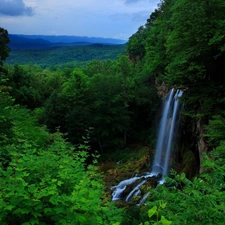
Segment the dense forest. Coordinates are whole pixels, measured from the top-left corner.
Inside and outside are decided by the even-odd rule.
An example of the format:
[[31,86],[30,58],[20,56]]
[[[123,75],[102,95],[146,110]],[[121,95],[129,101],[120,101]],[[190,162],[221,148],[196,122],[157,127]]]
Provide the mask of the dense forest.
[[[13,224],[17,225],[42,224],[154,224],[173,225],[188,224],[225,224],[225,138],[224,134],[225,122],[225,87],[225,37],[224,33],[225,23],[225,2],[221,0],[189,1],[162,0],[158,7],[150,16],[145,25],[141,26],[130,38],[126,46],[126,52],[115,59],[108,58],[88,61],[84,66],[62,65],[58,68],[42,67],[34,63],[28,63],[24,65],[5,63],[10,53],[8,31],[0,27],[0,185],[0,223],[4,225]],[[155,188],[144,186],[143,192],[151,190],[145,204],[138,206],[134,203],[111,202],[104,177],[107,172],[115,175],[115,171],[108,168],[101,169],[101,165],[110,160],[116,161],[131,155],[131,151],[138,154],[141,150],[137,146],[147,146],[151,153],[155,146],[161,100],[171,88],[183,89],[184,93],[180,100],[184,107],[182,113],[180,139],[174,154],[174,166],[170,177],[166,177],[166,183]],[[118,164],[114,167],[122,167]]]
[[8,57],[6,62],[11,65],[17,64],[21,65],[25,65],[31,63],[39,66],[45,68],[53,70],[67,68],[84,67],[90,62],[94,60],[105,60],[109,59],[113,60],[117,58],[118,55],[125,52],[125,45],[112,45],[96,44],[87,45],[71,46],[70,47],[64,46],[36,49],[16,49],[11,52],[9,57]]

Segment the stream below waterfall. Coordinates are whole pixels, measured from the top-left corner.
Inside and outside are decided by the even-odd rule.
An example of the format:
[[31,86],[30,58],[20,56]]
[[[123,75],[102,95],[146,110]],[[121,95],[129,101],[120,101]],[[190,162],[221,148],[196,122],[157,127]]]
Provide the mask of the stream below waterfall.
[[164,176],[168,174],[170,167],[170,156],[174,146],[176,133],[178,131],[179,121],[179,107],[180,109],[179,99],[182,95],[184,91],[172,89],[169,93],[163,100],[163,105],[160,123],[159,124],[159,131],[158,131],[156,148],[151,170],[143,174],[137,175],[129,179],[121,181],[118,185],[111,188],[113,192],[112,195],[112,200],[114,201],[121,200],[131,202],[135,196],[140,196],[139,204],[143,204],[150,192],[142,193],[141,186],[148,183],[155,187],[159,184],[161,184],[165,182]]

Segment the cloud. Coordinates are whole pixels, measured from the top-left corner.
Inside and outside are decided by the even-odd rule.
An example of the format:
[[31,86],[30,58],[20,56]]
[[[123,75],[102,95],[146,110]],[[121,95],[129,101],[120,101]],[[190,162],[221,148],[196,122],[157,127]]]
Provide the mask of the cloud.
[[134,22],[138,22],[136,23],[142,22],[142,23],[147,20],[147,17],[148,19],[150,15],[149,11],[139,11],[141,12],[137,12],[132,14],[132,21]]
[[144,0],[125,0],[125,2],[124,0],[125,4],[129,4],[136,3]]
[[130,15],[127,13],[116,13],[114,14],[113,14],[109,16],[112,21],[117,22],[126,20],[130,18]]
[[117,13],[110,15],[110,19],[115,22],[127,21],[131,21],[135,23],[143,23],[143,25],[146,21],[148,17],[149,19],[150,13],[148,10],[143,10],[141,11],[140,11],[132,13]]
[[34,15],[34,9],[31,7],[26,6],[23,0],[0,0],[0,14],[11,16],[16,16],[25,15],[30,16]]
[[140,3],[154,5],[155,6],[161,1],[159,0],[121,0],[125,3],[124,4],[128,5],[135,4],[139,3],[140,5]]

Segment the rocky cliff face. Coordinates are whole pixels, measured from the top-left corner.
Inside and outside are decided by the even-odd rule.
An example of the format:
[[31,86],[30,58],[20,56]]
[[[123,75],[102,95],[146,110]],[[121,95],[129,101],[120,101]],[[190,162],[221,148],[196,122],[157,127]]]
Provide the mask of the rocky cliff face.
[[205,134],[204,125],[205,125],[202,118],[199,118],[196,123],[197,124],[196,129],[196,133],[198,138],[197,142],[199,157],[200,162],[200,166],[199,173],[205,172],[204,171],[204,170],[202,166],[203,156],[204,154],[202,153],[208,153],[208,147],[205,141],[205,137],[204,139]]
[[[186,162],[181,164],[184,166],[183,170],[185,173],[189,173],[193,175],[194,171],[196,172],[194,173],[203,173],[204,171],[202,165],[204,153],[208,154],[209,151],[208,146],[205,139],[205,131],[204,127],[206,124],[206,120],[202,117],[201,116],[195,119],[190,117],[188,117],[184,118],[184,122],[182,125],[181,140],[185,141],[183,142],[185,143],[180,143],[182,149],[181,151],[181,155],[183,155],[182,159]],[[198,113],[201,115],[199,112],[201,111],[199,108]],[[184,158],[188,156],[188,158]]]
[[158,96],[162,98],[166,96],[167,95],[169,91],[165,84],[165,82],[161,82],[161,83],[156,80],[155,82],[157,90]]

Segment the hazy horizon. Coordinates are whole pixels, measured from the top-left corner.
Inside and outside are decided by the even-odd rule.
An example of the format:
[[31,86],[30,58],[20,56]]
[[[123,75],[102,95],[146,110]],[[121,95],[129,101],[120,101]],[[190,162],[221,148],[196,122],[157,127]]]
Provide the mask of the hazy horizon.
[[47,36],[58,37],[79,37],[83,38],[81,37],[88,38],[93,38],[108,39],[116,39],[114,40],[118,39],[117,40],[127,41],[127,39],[115,38],[96,36],[86,36],[70,35],[64,34],[66,35],[61,34],[63,35],[51,34],[30,34],[14,33],[9,33],[9,35],[13,35],[26,36],[44,36],[49,37]]

